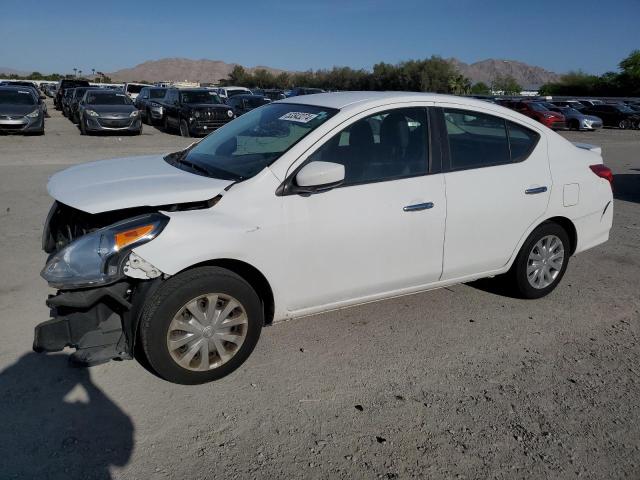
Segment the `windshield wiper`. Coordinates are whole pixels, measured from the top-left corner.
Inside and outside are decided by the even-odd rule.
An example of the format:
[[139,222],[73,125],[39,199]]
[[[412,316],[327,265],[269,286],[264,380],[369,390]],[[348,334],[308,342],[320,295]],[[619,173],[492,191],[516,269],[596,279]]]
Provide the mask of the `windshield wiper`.
[[240,181],[245,180],[245,177],[215,167],[211,167],[194,162],[190,160],[186,159],[187,154],[190,149],[186,149],[181,152],[177,152],[178,156],[171,158],[171,161],[175,164],[184,165],[193,170],[212,178],[217,178],[228,179],[236,181]]

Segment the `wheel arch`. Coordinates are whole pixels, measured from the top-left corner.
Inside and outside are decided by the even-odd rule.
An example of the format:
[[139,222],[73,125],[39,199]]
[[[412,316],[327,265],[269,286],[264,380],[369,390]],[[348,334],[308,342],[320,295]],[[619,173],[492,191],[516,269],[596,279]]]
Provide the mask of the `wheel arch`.
[[570,255],[574,254],[576,250],[578,237],[577,234],[577,230],[573,222],[569,218],[561,216],[555,216],[547,219],[540,224],[549,223],[555,223],[561,226],[567,233],[569,237],[570,245]]
[[253,287],[258,295],[263,305],[265,326],[273,322],[275,309],[275,300],[272,288],[266,277],[259,269],[248,263],[240,260],[228,258],[221,258],[204,261],[190,266],[178,273],[204,266],[214,266],[227,269],[239,275]]

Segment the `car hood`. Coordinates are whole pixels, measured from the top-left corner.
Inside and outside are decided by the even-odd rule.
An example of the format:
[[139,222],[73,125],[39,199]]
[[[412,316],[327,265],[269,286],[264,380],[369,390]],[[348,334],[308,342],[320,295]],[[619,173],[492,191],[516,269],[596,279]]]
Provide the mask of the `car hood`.
[[137,108],[133,105],[86,105],[86,109],[93,110],[99,114],[106,114],[110,113],[121,114],[129,114]]
[[161,154],[152,156],[130,157],[86,163],[69,168],[55,174],[50,178],[47,188],[50,195],[61,203],[92,214],[128,208],[146,206],[160,206],[209,200],[220,193],[234,181],[217,179],[198,175],[179,169],[167,163]]
[[0,115],[26,115],[38,109],[38,105],[9,105],[3,104],[5,105],[0,105]]

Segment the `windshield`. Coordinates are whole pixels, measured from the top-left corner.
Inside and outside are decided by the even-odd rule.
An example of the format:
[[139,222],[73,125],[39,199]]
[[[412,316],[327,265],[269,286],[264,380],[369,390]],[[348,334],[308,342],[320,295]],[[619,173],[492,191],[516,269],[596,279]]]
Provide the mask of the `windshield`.
[[87,94],[86,103],[90,105],[131,105],[132,103],[129,99],[125,94],[113,93],[101,93],[91,93]]
[[620,111],[626,113],[634,113],[634,110],[625,105],[617,105],[616,108]]
[[181,93],[181,102],[185,104],[221,104],[223,103],[215,92],[211,91],[186,91]]
[[35,105],[36,103],[35,99],[33,95],[30,91],[22,90],[0,90],[0,104],[5,105]]
[[229,180],[241,180],[252,177],[279,158],[284,153],[309,133],[325,122],[336,113],[335,109],[284,103],[286,104],[271,104],[259,109],[255,109],[222,127],[201,141],[193,149],[164,157],[168,162],[183,168],[212,177]]
[[166,89],[151,89],[150,92],[150,98],[155,99],[164,98],[166,91]]
[[73,94],[74,98],[79,98],[89,89],[87,88],[83,88],[82,87],[74,89],[74,93]]

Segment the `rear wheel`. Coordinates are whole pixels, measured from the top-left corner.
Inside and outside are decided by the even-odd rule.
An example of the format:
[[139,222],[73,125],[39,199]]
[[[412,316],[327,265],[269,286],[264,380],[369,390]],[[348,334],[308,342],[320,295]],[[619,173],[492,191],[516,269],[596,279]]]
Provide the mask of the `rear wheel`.
[[618,127],[621,129],[625,129],[629,128],[629,120],[625,119],[624,120],[620,120]]
[[580,130],[580,124],[578,120],[571,120],[569,124],[569,128],[572,130]]
[[231,271],[216,267],[201,267],[178,274],[171,278],[155,291],[147,301],[141,317],[140,338],[145,356],[153,371],[166,380],[181,384],[200,384],[218,379],[234,371],[249,357],[259,338],[264,319],[263,311],[258,295],[245,280]]
[[523,245],[507,276],[508,286],[513,289],[515,294],[520,297],[530,299],[540,298],[548,294],[555,289],[565,273],[568,264],[570,253],[570,245],[569,238],[565,230],[558,224],[549,222],[541,225],[532,232]]
[[191,136],[187,122],[183,119],[180,123],[180,133],[182,137],[189,137]]

